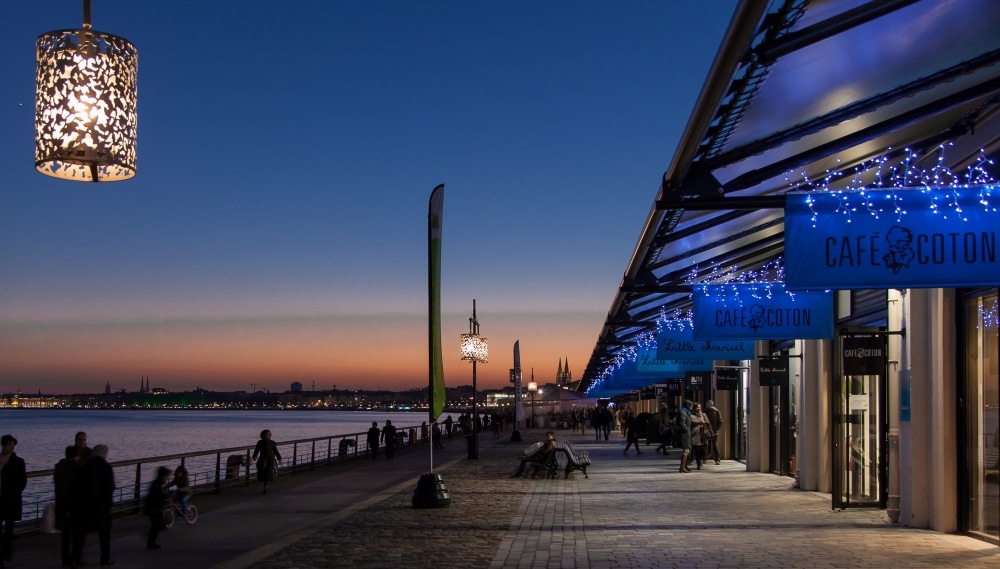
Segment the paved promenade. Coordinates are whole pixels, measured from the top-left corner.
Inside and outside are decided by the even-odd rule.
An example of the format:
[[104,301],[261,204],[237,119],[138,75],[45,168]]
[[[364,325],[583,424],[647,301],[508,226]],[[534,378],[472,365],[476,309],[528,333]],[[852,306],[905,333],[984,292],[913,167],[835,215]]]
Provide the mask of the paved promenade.
[[[524,446],[542,438],[542,431],[523,430],[525,443],[509,443],[509,431],[499,440],[485,433],[478,461],[467,461],[464,440],[446,441],[446,450],[435,454],[435,471],[441,474],[453,500],[447,509],[417,510],[409,504],[417,476],[429,467],[426,448],[399,453],[393,462],[364,460],[280,478],[269,494],[261,496],[258,484],[196,499],[203,513],[195,526],[177,526],[161,534],[162,551],[144,550],[145,518],[129,517],[115,520],[112,556],[120,567],[203,569],[275,569],[345,567],[402,568],[635,568],[658,567],[699,568],[778,567],[825,568],[1000,568],[1000,548],[970,538],[890,525],[881,510],[831,511],[829,496],[793,490],[789,478],[745,472],[743,464],[725,461],[688,474],[679,474],[677,452],[666,458],[647,448],[642,456],[623,456],[624,441],[614,434],[609,442],[595,442],[592,437],[560,431],[556,438],[569,438],[577,449],[590,452],[589,480],[579,473],[557,480],[509,478]],[[58,567],[58,536],[23,536],[9,567]],[[98,565],[95,534],[88,539],[87,565]]]

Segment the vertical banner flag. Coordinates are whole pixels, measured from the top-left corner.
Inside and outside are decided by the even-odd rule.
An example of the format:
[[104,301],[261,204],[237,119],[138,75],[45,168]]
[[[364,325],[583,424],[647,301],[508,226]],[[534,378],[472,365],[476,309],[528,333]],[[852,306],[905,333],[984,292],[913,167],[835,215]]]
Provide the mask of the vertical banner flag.
[[1000,258],[997,254],[997,217],[984,200],[984,186],[966,188],[877,190],[847,194],[838,192],[787,193],[785,210],[785,282],[788,289],[950,288],[955,287],[996,286],[1000,277]]
[[515,388],[515,428],[521,425],[524,415],[522,398],[521,367],[519,352],[519,339],[514,343],[514,359],[513,380]]
[[428,223],[429,260],[428,264],[429,274],[429,422],[435,422],[443,411],[446,397],[444,379],[441,337],[440,288],[442,217],[443,207],[444,185],[440,184],[434,189],[430,197]]

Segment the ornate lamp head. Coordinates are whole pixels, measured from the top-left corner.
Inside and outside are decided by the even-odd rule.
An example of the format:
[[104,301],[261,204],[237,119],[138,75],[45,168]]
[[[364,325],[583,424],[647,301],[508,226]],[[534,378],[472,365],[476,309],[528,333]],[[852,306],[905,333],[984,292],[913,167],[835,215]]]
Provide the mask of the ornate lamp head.
[[137,125],[136,104],[137,52],[135,46],[123,38],[90,29],[90,0],[84,0],[84,16],[83,29],[50,31],[41,35],[36,40],[36,115],[35,168],[45,175],[76,181],[117,181],[129,179],[135,175],[135,146]]

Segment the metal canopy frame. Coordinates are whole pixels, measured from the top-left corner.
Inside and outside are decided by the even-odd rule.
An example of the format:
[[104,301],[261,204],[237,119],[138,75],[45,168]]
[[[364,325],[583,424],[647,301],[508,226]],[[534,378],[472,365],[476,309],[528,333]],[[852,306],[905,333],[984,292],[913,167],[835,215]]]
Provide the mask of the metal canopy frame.
[[[973,162],[981,152],[1000,159],[1000,12],[990,0],[873,0],[859,4],[857,0],[742,0],[737,7],[674,156],[663,178],[578,388],[582,391],[593,387],[605,369],[653,328],[661,312],[689,309],[691,288],[712,268],[758,270],[784,256],[784,195],[795,187],[786,179],[790,172],[847,184],[859,164],[877,157],[896,164],[914,151],[925,155],[944,143],[952,146],[945,163],[954,170]],[[601,385],[601,394],[623,393],[654,383],[652,379],[626,375]],[[829,65],[836,65],[837,74],[826,73]],[[911,41],[899,46],[901,36]]]

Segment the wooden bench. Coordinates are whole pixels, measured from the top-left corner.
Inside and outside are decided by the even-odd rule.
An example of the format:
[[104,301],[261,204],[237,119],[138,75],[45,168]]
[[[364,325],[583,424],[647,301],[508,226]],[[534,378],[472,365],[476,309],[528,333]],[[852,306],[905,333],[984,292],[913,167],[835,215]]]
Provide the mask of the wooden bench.
[[565,478],[567,478],[572,471],[577,470],[582,471],[586,478],[589,478],[586,471],[591,462],[588,452],[579,452],[574,450],[568,441],[563,441],[557,444],[557,452],[563,452],[567,459],[567,463],[565,467]]

